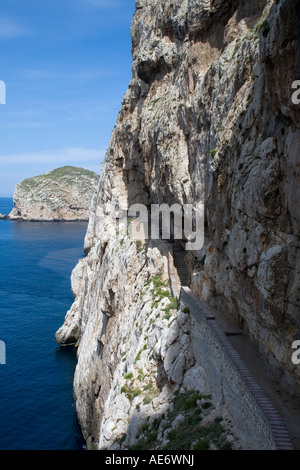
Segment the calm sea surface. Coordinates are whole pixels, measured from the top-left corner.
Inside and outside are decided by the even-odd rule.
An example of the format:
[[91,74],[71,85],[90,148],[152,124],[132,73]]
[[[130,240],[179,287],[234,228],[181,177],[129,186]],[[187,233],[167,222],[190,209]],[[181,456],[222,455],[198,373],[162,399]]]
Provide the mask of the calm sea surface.
[[[76,363],[76,353],[74,348],[61,348],[55,341],[55,333],[63,322],[66,313],[74,300],[70,284],[71,272],[79,258],[83,257],[83,242],[86,229],[86,223],[13,222],[0,219],[0,340],[6,344],[6,364],[0,364],[0,450],[16,449],[21,450],[74,450],[83,448],[83,442],[77,422],[73,396],[73,376]],[[0,198],[0,213],[8,214],[12,207],[12,198]]]

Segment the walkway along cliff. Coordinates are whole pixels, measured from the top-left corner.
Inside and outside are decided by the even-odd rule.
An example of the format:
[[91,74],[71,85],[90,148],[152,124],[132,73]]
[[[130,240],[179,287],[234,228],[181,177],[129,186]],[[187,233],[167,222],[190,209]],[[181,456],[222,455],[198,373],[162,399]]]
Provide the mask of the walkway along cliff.
[[[243,378],[238,387],[229,384],[236,369],[231,360],[224,359],[222,346],[203,338],[203,327],[197,325],[180,287],[177,300],[168,282],[170,246],[165,240],[136,241],[120,230],[115,217],[115,207],[136,204],[205,204],[205,243],[201,250],[185,252],[190,292],[217,314],[220,324],[230,322],[239,332],[237,341],[254,347],[266,376],[279,384],[293,407],[299,399],[300,367],[292,362],[292,344],[300,336],[300,270],[299,240],[300,218],[299,203],[300,107],[292,101],[292,84],[300,78],[300,0],[208,1],[204,0],[136,1],[136,9],[131,28],[133,61],[131,82],[125,95],[102,169],[98,189],[93,199],[85,242],[86,257],[78,263],[72,274],[72,287],[76,298],[55,338],[63,345],[77,344],[78,362],[74,379],[74,391],[78,417],[89,448],[179,448],[178,428],[191,439],[183,448],[261,448],[272,449],[299,444],[299,423],[293,423],[288,434],[272,406],[268,418],[253,395],[241,392],[249,387]],[[279,419],[280,429],[273,426]]]

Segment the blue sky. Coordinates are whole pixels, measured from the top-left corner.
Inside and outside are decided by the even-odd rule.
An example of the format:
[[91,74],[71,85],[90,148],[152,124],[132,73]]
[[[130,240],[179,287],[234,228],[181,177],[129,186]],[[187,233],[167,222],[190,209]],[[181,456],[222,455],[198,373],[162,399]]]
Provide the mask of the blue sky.
[[120,107],[131,77],[131,49],[130,26],[134,10],[135,0],[0,0],[0,79],[6,83],[6,104],[0,104],[0,196],[12,196],[15,184],[25,178],[65,165],[81,166],[99,172]]

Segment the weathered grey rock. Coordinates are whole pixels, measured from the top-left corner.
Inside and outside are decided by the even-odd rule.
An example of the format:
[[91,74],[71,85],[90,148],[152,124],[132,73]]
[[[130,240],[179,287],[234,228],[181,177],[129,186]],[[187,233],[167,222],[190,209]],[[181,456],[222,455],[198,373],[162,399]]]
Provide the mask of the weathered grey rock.
[[198,364],[194,365],[194,366],[187,370],[182,383],[182,387],[186,390],[190,391],[193,390],[197,390],[199,393],[207,395],[211,392],[210,387],[205,373],[205,369]]
[[89,216],[89,210],[93,196],[95,192],[99,177],[96,173],[81,168],[66,166],[46,173],[42,175],[26,179],[16,185],[14,196],[14,208],[9,215],[10,220],[45,221],[59,221],[88,220]]
[[[120,428],[110,413],[121,394],[125,394],[128,429],[136,431],[140,422],[136,406],[144,416],[151,416],[172,405],[174,391],[182,388],[209,389],[205,374],[205,364],[194,363],[189,327],[181,313],[165,318],[165,301],[154,302],[153,285],[146,282],[160,273],[167,280],[167,249],[163,243],[151,243],[140,249],[115,222],[118,210],[134,203],[205,203],[205,245],[200,251],[188,252],[193,291],[242,326],[258,346],[273,373],[292,394],[299,392],[300,372],[291,362],[291,343],[300,335],[299,248],[300,222],[299,197],[300,111],[291,101],[291,86],[299,70],[299,30],[297,24],[299,0],[210,1],[194,0],[138,0],[131,30],[133,49],[133,72],[102,168],[98,190],[93,199],[85,243],[86,257],[80,266],[80,276],[75,280],[76,299],[56,338],[63,343],[76,339],[78,346],[78,361],[74,383],[77,412],[84,435],[93,448],[115,448],[115,441],[124,428],[124,418]],[[135,440],[133,431],[119,446],[131,445]],[[142,385],[153,383],[152,395],[148,398]],[[219,389],[214,392],[222,404],[222,380]],[[133,374],[132,380],[124,377],[129,373]],[[242,444],[246,447],[247,435]]]

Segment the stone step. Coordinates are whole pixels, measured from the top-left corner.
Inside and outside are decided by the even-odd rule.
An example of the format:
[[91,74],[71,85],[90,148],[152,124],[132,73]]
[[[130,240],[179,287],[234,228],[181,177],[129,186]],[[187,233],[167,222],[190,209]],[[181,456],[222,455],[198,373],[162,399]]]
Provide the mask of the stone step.
[[180,282],[182,286],[189,286],[190,282],[190,278],[186,263],[186,254],[183,248],[179,245],[174,242],[171,242],[172,249],[173,251],[173,255],[174,265],[177,271]]

